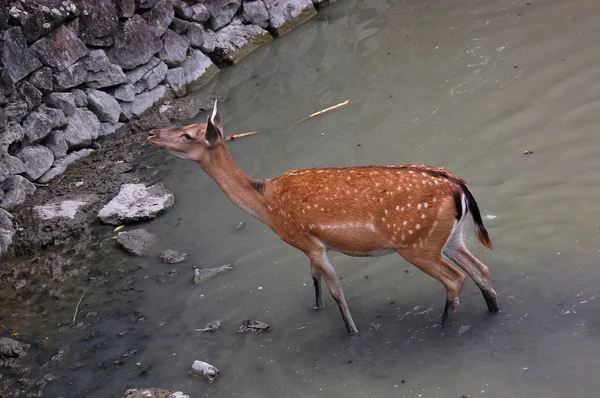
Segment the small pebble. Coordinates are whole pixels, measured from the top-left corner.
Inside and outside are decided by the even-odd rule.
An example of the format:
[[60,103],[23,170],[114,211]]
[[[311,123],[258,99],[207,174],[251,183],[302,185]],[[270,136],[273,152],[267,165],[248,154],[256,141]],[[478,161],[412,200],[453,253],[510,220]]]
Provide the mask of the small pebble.
[[524,151],[524,155],[534,154],[533,153],[533,151],[529,150],[525,150],[527,151]]

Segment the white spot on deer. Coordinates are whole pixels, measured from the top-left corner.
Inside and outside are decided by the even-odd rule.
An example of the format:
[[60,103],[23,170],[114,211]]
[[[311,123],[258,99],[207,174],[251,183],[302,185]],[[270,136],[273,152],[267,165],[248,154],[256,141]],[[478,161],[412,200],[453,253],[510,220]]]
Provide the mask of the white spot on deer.
[[410,174],[414,174],[414,171],[413,170],[409,170],[408,173]]
[[420,224],[416,224],[415,228],[418,230],[421,228]]
[[422,219],[425,219],[426,217],[425,213],[424,215],[423,213],[421,216]]
[[427,182],[426,180],[422,180],[422,184],[424,185],[428,183]]
[[439,185],[439,183],[437,179],[434,181],[435,186],[436,185]]
[[379,199],[380,202],[383,202],[383,198],[381,196]]
[[409,202],[407,205],[408,208],[411,208],[412,206]]
[[390,224],[387,224],[387,228],[389,229],[391,227]]
[[325,187],[325,191],[329,191],[329,187]]
[[401,206],[396,206],[396,211],[399,211],[400,207]]
[[426,202],[423,203],[424,208],[428,208],[428,203]]
[[414,232],[413,230],[409,229],[408,232],[411,236]]
[[411,246],[414,248],[418,247],[417,246],[417,244],[415,243]]
[[428,175],[424,172],[422,172],[421,175],[425,177]]
[[325,209],[323,208],[319,209],[322,211],[325,211]]
[[311,209],[311,206],[309,205],[306,206],[307,209]]
[[345,179],[349,181],[350,179],[351,181],[351,177],[349,176]]
[[388,210],[386,208],[384,211],[385,216],[386,215],[388,214]]
[[418,203],[417,208],[418,209],[420,210],[422,206],[422,204],[420,203]]
[[375,225],[372,223],[367,223],[366,226],[373,232],[375,232]]
[[325,171],[321,170],[316,171],[319,173],[323,173]]
[[375,183],[375,186],[378,187],[381,185],[379,183]]
[[393,241],[395,241],[396,239],[393,235],[391,239]]
[[405,234],[402,234],[401,236],[401,240],[404,241],[406,237]]
[[386,219],[382,217],[381,219],[384,223],[386,220]]
[[431,200],[434,202],[436,202],[437,199],[435,197]]
[[405,207],[403,207],[405,206],[401,207],[400,211],[404,211]]
[[308,226],[311,231],[314,227],[314,225],[313,224],[309,224],[309,226]]
[[402,225],[405,226],[409,223],[405,220],[406,221],[403,221]]

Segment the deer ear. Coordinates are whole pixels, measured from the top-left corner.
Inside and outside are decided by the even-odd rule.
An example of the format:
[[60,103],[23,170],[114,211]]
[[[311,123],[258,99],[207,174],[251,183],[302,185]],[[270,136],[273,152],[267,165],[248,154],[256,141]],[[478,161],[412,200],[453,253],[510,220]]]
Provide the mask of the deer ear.
[[215,100],[212,113],[208,118],[207,123],[205,138],[209,146],[211,147],[215,145],[223,139],[222,122],[221,117],[218,110],[217,104],[217,100]]

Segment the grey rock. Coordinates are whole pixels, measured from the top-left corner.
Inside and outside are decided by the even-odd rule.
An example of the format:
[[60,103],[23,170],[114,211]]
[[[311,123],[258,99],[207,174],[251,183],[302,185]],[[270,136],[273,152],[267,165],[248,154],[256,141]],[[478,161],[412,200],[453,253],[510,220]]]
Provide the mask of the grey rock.
[[22,140],[24,136],[24,132],[22,126],[17,122],[11,122],[9,121],[6,126],[4,131],[0,135],[0,152],[6,152],[8,148],[13,142],[17,142]]
[[8,122],[14,122],[19,123],[28,113],[29,109],[28,104],[24,101],[15,101],[7,103],[4,109],[6,117]]
[[82,195],[84,196],[75,197],[68,199],[56,199],[44,205],[33,206],[33,212],[37,221],[53,221],[59,219],[67,219],[74,220],[82,211],[86,206],[98,201],[98,197],[95,195]]
[[73,93],[63,92],[56,92],[48,95],[44,98],[44,102],[48,105],[52,107],[60,109],[66,116],[71,116],[75,111],[76,107],[75,100],[75,96]]
[[217,321],[211,321],[205,328],[201,329],[196,329],[196,331],[207,332],[214,332],[218,330],[221,327],[222,323],[220,320],[215,320]]
[[4,108],[0,108],[0,133],[1,135],[6,126],[7,122],[6,116]]
[[198,50],[191,50],[185,61],[181,65],[184,70],[185,81],[188,86],[188,90],[192,90],[200,87],[213,77],[218,71],[217,67],[212,62],[209,57]]
[[0,209],[0,254],[6,252],[11,244],[15,231],[14,227],[12,223],[12,217],[9,213],[2,209]]
[[[82,10],[80,17],[80,30],[79,34],[85,43],[98,46],[100,42],[112,41],[112,34],[116,31],[119,25],[117,9],[115,7],[112,0],[80,0],[80,6]],[[99,41],[98,37],[105,40]]]
[[[3,97],[13,94],[12,93],[15,89],[15,85],[9,73],[7,68],[2,68],[0,65],[0,95]],[[3,104],[7,102],[7,98],[2,98],[4,99],[2,102]]]
[[190,44],[190,42],[187,37],[178,34],[171,30],[167,30],[162,39],[163,43],[163,47],[159,53],[159,57],[164,61],[167,66],[172,67],[179,65],[180,63],[184,61]]
[[267,332],[271,330],[271,327],[267,324],[263,322],[249,319],[244,319],[242,323],[238,329],[238,333],[252,332],[256,333]]
[[152,9],[142,15],[142,16],[146,21],[155,34],[160,37],[164,34],[169,26],[172,22],[174,17],[174,10],[173,6],[169,0],[160,0]]
[[181,97],[187,95],[187,87],[185,77],[185,73],[183,68],[179,67],[179,68],[170,69],[167,74],[166,78],[166,82],[170,87],[173,91],[177,97]]
[[72,89],[70,92],[73,94],[74,98],[74,102],[77,107],[83,107],[87,106],[87,96],[83,90],[77,89]]
[[34,1],[29,1],[13,2],[14,5],[22,4],[22,12],[11,15],[22,28],[28,43],[30,43],[42,36],[51,32],[62,23],[66,19],[79,15],[79,11],[75,5],[71,0],[38,0]]
[[192,15],[191,20],[197,22],[203,23],[207,21],[210,17],[210,15],[206,7],[202,3],[198,3],[191,6],[192,11]]
[[3,37],[4,43],[1,58],[3,64],[12,82],[15,83],[24,78],[42,66],[41,62],[37,58],[35,52],[28,47],[22,31],[20,27],[14,27],[5,31]]
[[110,60],[124,69],[130,70],[140,65],[147,63],[162,47],[162,43],[159,36],[155,34],[146,21],[140,15],[136,15],[122,23],[115,37],[115,44],[107,53]]
[[184,261],[187,256],[187,253],[181,252],[174,250],[169,249],[162,252],[160,256],[161,261],[168,264],[172,264],[179,263],[183,261]]
[[174,18],[172,22],[169,27],[171,29],[175,31],[176,33],[181,34],[185,34],[187,31],[190,23],[187,21],[178,18]]
[[258,48],[265,43],[272,39],[272,36],[265,30],[255,25],[244,25],[241,20],[236,19],[227,26],[216,33],[216,44],[215,49],[211,57],[218,65],[234,64],[251,52]]
[[13,339],[4,337],[0,339],[0,357],[11,358],[16,358],[25,355],[30,346],[29,344],[25,344]]
[[113,124],[109,123],[101,123],[101,131],[99,135],[100,136],[105,136],[114,134],[117,130],[123,126],[123,123],[117,123]]
[[206,5],[210,16],[209,23],[212,30],[216,31],[222,28],[231,22],[234,16],[241,6],[241,0],[214,0],[204,4]]
[[45,173],[38,181],[41,183],[46,183],[50,181],[56,177],[64,173],[68,166],[80,159],[88,156],[95,150],[91,149],[83,149],[78,151],[72,152],[64,158],[56,160],[52,168]]
[[161,184],[157,184],[147,187],[143,184],[123,184],[118,195],[114,198],[99,211],[98,216],[102,222],[113,225],[117,225],[141,221],[154,218],[163,212],[169,210],[175,203],[174,195]]
[[88,102],[88,107],[98,118],[102,122],[107,122],[113,124],[118,123],[121,112],[121,107],[115,98],[106,92],[97,90],[87,90]]
[[233,269],[233,264],[230,263],[216,268],[205,269],[195,268],[194,271],[193,284],[197,285],[213,277],[218,274],[228,270]]
[[153,8],[158,2],[158,0],[135,0],[136,10],[136,11],[143,10],[147,10]]
[[64,70],[63,71],[54,73],[54,86],[55,90],[60,91],[64,91],[70,88],[75,87],[83,83],[87,76],[87,68],[83,62],[76,62],[76,63]]
[[16,93],[17,101],[24,101],[27,105],[29,110],[34,108],[41,103],[42,94],[37,88],[27,81],[22,81],[17,85],[17,89]]
[[187,31],[186,35],[191,46],[195,48],[201,48],[205,41],[205,36],[208,35],[201,24],[197,23],[190,23]]
[[8,172],[8,175],[11,175],[24,173],[25,169],[25,166],[21,159],[18,158],[5,153],[5,154],[0,155],[0,168]]
[[136,7],[135,0],[120,0],[112,2],[116,5],[117,13],[119,18],[131,18],[135,13]]
[[165,63],[161,61],[159,64],[145,75],[144,76],[142,81],[144,82],[144,89],[150,90],[154,88],[161,82],[165,79],[168,71],[168,68]]
[[39,178],[50,169],[54,161],[53,153],[45,147],[41,145],[35,145],[31,146],[28,146],[22,149],[17,155],[24,163],[25,175],[29,180],[34,181]]
[[123,398],[190,398],[189,396],[179,391],[166,390],[153,388],[146,388],[144,389],[131,389],[127,390]]
[[204,43],[200,45],[200,48],[204,53],[209,54],[213,52],[216,46],[216,37],[215,33],[209,30],[205,30],[204,39]]
[[221,373],[219,369],[203,361],[195,360],[191,367],[191,373],[204,379],[211,385],[214,381]]
[[111,63],[104,50],[98,49],[96,50],[92,50],[83,60],[88,70],[85,80],[89,88],[101,88],[113,86],[123,83],[127,80],[127,78],[121,67],[112,63]]
[[100,133],[100,122],[94,113],[86,109],[77,108],[72,116],[68,116],[68,127],[64,130],[53,130],[44,143],[53,153],[56,158],[60,158],[64,157],[69,149],[75,149],[90,146],[93,140],[97,139]]
[[[71,236],[79,234],[88,229],[90,221],[90,210],[99,200],[98,195],[83,195],[71,196],[69,195],[54,199],[42,205],[37,205],[32,208],[33,223],[30,229],[28,239],[33,241],[36,246],[41,248],[50,245],[57,245],[66,243]],[[64,280],[68,273],[69,260],[57,256],[51,257],[43,264],[45,269],[51,271],[53,280]]]
[[30,83],[44,94],[52,93],[53,87],[53,81],[52,72],[50,68],[46,67],[42,67],[36,71],[31,74],[28,79]]
[[145,76],[148,72],[156,67],[161,61],[155,57],[151,57],[151,59],[146,63],[132,70],[125,72],[127,77],[127,82],[131,84],[135,84]]
[[62,71],[74,64],[78,60],[87,54],[89,51],[84,42],[79,39],[71,30],[64,26],[61,26],[50,34],[36,41],[31,47],[39,56],[43,64],[50,67],[55,71]]
[[0,188],[6,193],[0,205],[3,209],[10,210],[23,203],[28,195],[32,195],[36,189],[35,185],[22,176],[16,175],[4,181]]
[[249,1],[247,0],[243,2],[243,6],[242,19],[247,23],[257,25],[264,29],[268,28],[269,22],[269,14],[265,5],[262,0]]
[[128,83],[122,85],[118,87],[112,91],[112,95],[117,99],[121,101],[132,102],[137,92],[135,86],[132,84]]
[[164,98],[166,94],[166,87],[163,85],[159,85],[151,91],[147,91],[137,95],[132,102],[124,102],[120,104],[126,117],[131,118],[135,116],[139,116],[149,109],[157,102],[158,102]]
[[312,0],[263,0],[269,13],[269,25],[275,35],[281,36],[302,23],[316,15],[316,11],[312,2]]
[[193,11],[191,7],[186,3],[182,0],[171,0],[172,5],[173,3],[174,12],[177,17],[185,20],[189,20],[191,19],[193,15]]
[[23,130],[28,142],[32,144],[41,141],[49,134],[52,129],[63,127],[69,123],[60,109],[48,108],[41,106],[33,112],[29,114],[23,123]]

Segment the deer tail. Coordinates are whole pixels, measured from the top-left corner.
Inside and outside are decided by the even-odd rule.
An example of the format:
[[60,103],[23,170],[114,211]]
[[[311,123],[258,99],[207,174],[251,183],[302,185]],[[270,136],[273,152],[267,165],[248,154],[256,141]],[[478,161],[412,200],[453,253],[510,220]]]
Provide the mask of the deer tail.
[[465,213],[470,213],[472,219],[474,224],[475,233],[479,241],[486,247],[491,250],[493,250],[492,244],[488,232],[485,227],[476,200],[465,184],[460,183],[462,194],[462,200],[457,201],[457,208],[459,203],[461,205],[458,210],[460,215],[462,215],[462,205],[463,199],[465,204]]

